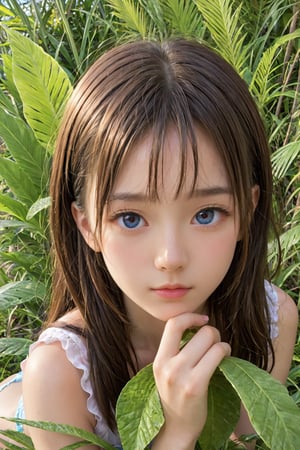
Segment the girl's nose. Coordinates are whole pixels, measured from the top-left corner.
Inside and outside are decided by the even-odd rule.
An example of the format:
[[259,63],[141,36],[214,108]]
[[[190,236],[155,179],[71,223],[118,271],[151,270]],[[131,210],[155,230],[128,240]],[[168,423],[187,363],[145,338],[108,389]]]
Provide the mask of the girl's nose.
[[171,272],[181,270],[186,266],[187,262],[187,253],[186,248],[184,243],[184,239],[177,235],[172,235],[168,234],[165,239],[158,244],[157,253],[155,259],[155,266],[158,270],[169,271]]

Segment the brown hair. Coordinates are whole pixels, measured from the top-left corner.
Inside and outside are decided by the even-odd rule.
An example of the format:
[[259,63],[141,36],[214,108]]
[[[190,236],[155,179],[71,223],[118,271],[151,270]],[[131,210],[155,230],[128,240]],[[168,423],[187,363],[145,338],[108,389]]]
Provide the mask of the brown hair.
[[[85,321],[85,332],[91,369],[90,374],[97,402],[110,427],[115,426],[114,409],[119,392],[130,377],[129,373],[136,371],[136,363],[129,335],[129,325],[120,290],[109,275],[100,253],[95,253],[85,242],[77,228],[71,213],[71,204],[74,200],[83,209],[87,183],[91,176],[97,176],[97,216],[101,219],[105,204],[111,192],[122,163],[133,146],[149,130],[153,131],[154,138],[149,175],[149,190],[155,196],[159,156],[163,150],[165,132],[170,124],[176,127],[181,140],[182,154],[182,169],[178,193],[184,181],[187,142],[192,143],[196,181],[198,166],[198,154],[195,142],[195,127],[200,126],[211,136],[224,162],[240,215],[242,238],[237,244],[233,261],[224,279],[209,299],[210,316],[214,325],[220,330],[223,339],[231,344],[233,355],[246,359],[266,369],[270,352],[274,355],[270,334],[270,323],[263,280],[267,277],[267,244],[272,218],[272,178],[268,146],[262,121],[245,83],[230,65],[210,49],[196,42],[180,39],[159,43],[142,41],[124,44],[109,51],[97,60],[75,88],[67,107],[58,137],[53,163],[51,186],[52,205],[51,220],[55,257],[55,269],[52,300],[48,323],[55,321],[69,309],[78,307]],[[253,215],[251,189],[257,183],[261,189],[257,207]]]

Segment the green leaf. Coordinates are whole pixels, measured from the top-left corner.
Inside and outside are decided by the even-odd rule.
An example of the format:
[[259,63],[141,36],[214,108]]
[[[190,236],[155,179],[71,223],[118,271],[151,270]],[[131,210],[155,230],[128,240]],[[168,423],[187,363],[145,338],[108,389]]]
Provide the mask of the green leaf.
[[0,310],[7,310],[12,308],[18,305],[22,305],[35,299],[44,299],[47,291],[46,287],[43,283],[39,282],[35,282],[27,280],[21,280],[23,281],[11,282],[6,284],[0,287]]
[[143,369],[125,385],[118,399],[116,409],[116,415],[119,433],[124,450],[144,450],[150,443],[158,433],[164,422],[164,417],[162,411],[158,394],[153,374],[152,365],[148,365]]
[[288,170],[294,162],[300,155],[300,142],[291,142],[276,150],[272,155],[273,171],[274,176],[278,178],[285,176]]
[[8,213],[8,214],[13,216],[21,221],[25,220],[27,212],[26,208],[22,203],[15,199],[10,195],[8,194],[4,194],[0,193],[0,211]]
[[[6,228],[21,228],[33,229],[33,226],[29,223],[28,223],[21,221],[9,219],[5,220],[0,220],[0,230]],[[0,159],[0,166],[1,164],[1,157]]]
[[[97,445],[105,450],[115,450],[115,448],[104,440],[95,434],[79,428],[68,425],[60,424],[56,424],[51,422],[39,421],[34,421],[23,419],[9,419],[5,418],[5,419],[16,423],[20,423],[25,425],[30,426],[44,430],[49,431],[65,434],[75,437],[77,437],[84,440],[84,442]],[[66,449],[71,447],[67,446],[60,449],[61,450]]]
[[23,120],[12,115],[6,112],[4,109],[0,108],[0,135],[5,142],[11,155],[21,168],[25,171],[28,178],[34,183],[37,188],[41,189],[41,180],[45,172],[46,167],[45,163],[46,159],[46,154],[45,150],[36,139],[33,132]]
[[[135,376],[131,379],[123,389],[119,397],[117,404],[116,413],[118,428],[124,450],[142,450],[148,446],[158,433],[164,423],[164,419],[153,375],[152,365],[148,365]],[[234,389],[222,374],[218,370],[212,378],[209,386],[208,397],[208,419],[199,440],[202,450],[219,450],[220,446],[227,440],[234,429],[239,418],[240,412],[240,401]],[[184,342],[190,338],[194,331],[190,331],[185,337]]]
[[5,263],[12,264],[14,269],[18,268],[25,269],[22,272],[26,271],[28,276],[32,276],[37,279],[41,279],[41,268],[44,268],[45,262],[44,255],[40,253],[37,253],[39,249],[35,252],[30,253],[28,247],[33,240],[24,243],[24,247],[17,248],[13,251],[4,252],[0,252],[0,257],[1,263]]
[[286,388],[269,374],[246,361],[234,357],[230,357],[223,360],[219,366],[220,369],[239,395],[244,406],[248,413],[251,422],[257,433],[268,447],[273,450],[299,450],[299,435],[300,411],[288,394]]
[[240,400],[237,394],[231,385],[220,371],[217,369],[210,382],[208,392],[208,417],[204,428],[198,441],[201,447],[201,450],[219,450],[222,445],[226,442],[235,428],[240,416]]
[[53,137],[53,133],[57,130],[62,110],[72,90],[70,82],[66,74],[59,65],[50,55],[46,54],[42,48],[29,39],[17,32],[6,28],[6,32],[11,46],[13,58],[13,72],[14,80],[23,103],[24,114],[28,123],[29,123],[37,138],[44,146],[48,146]]
[[8,95],[4,93],[2,89],[0,87],[0,105],[4,110],[13,115],[17,115],[18,113],[16,108],[12,103]]
[[[10,54],[3,54],[2,52],[1,57],[3,61],[5,77],[5,79],[1,81],[4,85],[6,89],[13,98],[16,104],[20,104],[21,100],[13,78],[12,67],[12,55]],[[12,108],[8,108],[9,111]]]
[[49,197],[44,197],[46,198],[41,198],[36,201],[30,208],[25,219],[30,220],[37,214],[41,211],[50,207],[51,203],[51,198]]
[[14,440],[14,441],[19,443],[23,445],[20,447],[15,446],[11,448],[20,448],[24,449],[24,447],[29,450],[34,450],[34,447],[31,438],[24,433],[21,433],[17,431],[11,430],[1,430],[0,434],[2,437],[2,435]]
[[17,199],[29,206],[30,206],[35,202],[39,195],[40,191],[37,186],[35,186],[30,178],[24,170],[15,162],[7,158],[0,157],[0,175],[6,182],[8,186],[15,195]]
[[0,338],[0,357],[5,356],[12,355],[17,356],[21,356],[25,358],[28,353],[29,346],[32,344],[32,341],[28,339],[22,338]]

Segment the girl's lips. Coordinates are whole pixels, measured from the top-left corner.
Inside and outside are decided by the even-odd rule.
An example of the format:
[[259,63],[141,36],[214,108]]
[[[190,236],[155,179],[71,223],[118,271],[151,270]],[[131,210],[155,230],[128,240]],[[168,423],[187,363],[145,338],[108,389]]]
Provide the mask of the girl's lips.
[[166,286],[162,286],[162,287],[154,289],[151,289],[159,296],[165,298],[169,298],[173,299],[180,298],[186,295],[191,288],[186,287],[182,286],[169,286],[171,287]]

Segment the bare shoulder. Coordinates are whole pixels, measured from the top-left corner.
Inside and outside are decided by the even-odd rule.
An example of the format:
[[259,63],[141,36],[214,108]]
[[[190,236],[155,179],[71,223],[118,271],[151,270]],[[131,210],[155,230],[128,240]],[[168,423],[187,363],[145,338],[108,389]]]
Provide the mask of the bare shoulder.
[[276,378],[284,384],[289,372],[292,360],[297,333],[299,317],[298,309],[296,304],[290,296],[280,288],[275,287],[278,297],[279,308],[278,311],[278,336],[273,341],[275,356],[275,363],[271,373]]
[[68,359],[59,341],[48,344],[42,343],[35,348],[27,359],[23,370],[24,376],[24,384],[28,379],[30,382],[35,381],[39,383],[47,382],[51,385],[55,385],[56,383],[63,384],[71,375],[71,379],[75,377],[77,372]]
[[[87,394],[82,390],[81,385],[82,370],[76,368],[68,359],[65,351],[59,341],[48,344],[40,344],[34,349],[26,361],[23,371],[23,391],[25,407],[29,404],[29,410],[33,398],[42,403],[45,396],[48,409],[52,402],[57,404],[61,402],[61,398],[68,399],[68,404],[73,406],[86,408],[86,404]],[[64,411],[68,405],[63,404]]]
[[[58,341],[50,344],[42,344],[35,348],[30,355],[27,361],[24,369],[23,386],[23,394],[25,414],[26,418],[34,420],[41,420],[72,425],[93,432],[95,424],[95,417],[87,410],[87,402],[88,394],[82,389],[81,384],[82,370],[75,368],[68,359],[65,352]],[[32,438],[36,448],[59,448],[73,442],[71,438],[64,435],[57,435],[53,433],[42,432],[37,429],[29,429],[28,432]]]

